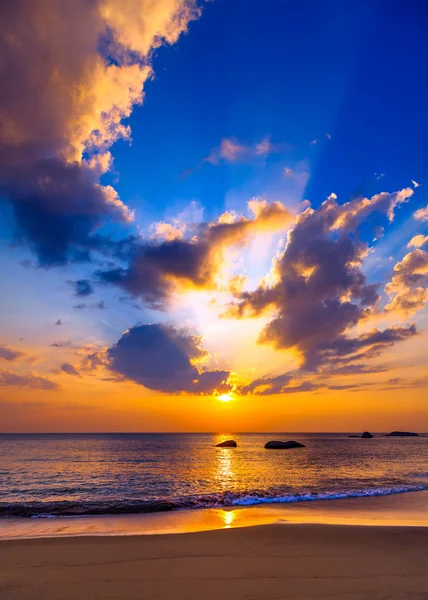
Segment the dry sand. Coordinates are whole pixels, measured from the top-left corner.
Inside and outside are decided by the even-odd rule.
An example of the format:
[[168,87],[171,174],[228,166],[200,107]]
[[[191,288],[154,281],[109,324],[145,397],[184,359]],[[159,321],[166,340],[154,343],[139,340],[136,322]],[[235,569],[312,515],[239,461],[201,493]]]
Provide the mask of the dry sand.
[[297,525],[274,525],[175,535],[117,537],[92,537],[21,540],[0,542],[0,600],[75,600],[180,599],[192,600],[231,599],[262,600],[297,599],[428,599],[428,528],[398,527],[368,527],[301,524]]

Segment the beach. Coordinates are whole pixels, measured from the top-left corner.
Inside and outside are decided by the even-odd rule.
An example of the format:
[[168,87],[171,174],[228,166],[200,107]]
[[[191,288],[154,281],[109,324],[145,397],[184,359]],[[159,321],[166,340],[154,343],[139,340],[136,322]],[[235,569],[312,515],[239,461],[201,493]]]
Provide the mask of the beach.
[[310,598],[320,600],[331,598],[367,599],[424,599],[428,597],[428,527],[379,527],[297,524],[260,526],[176,535],[61,538],[6,541],[0,542],[0,595],[3,600],[54,600],[77,599],[81,600],[170,599],[274,600]]
[[113,435],[97,436],[3,436],[3,452],[6,475],[3,482],[0,524],[0,600],[175,600],[247,600],[318,599],[428,599],[428,483],[426,473],[427,437],[401,441],[378,437],[368,442],[337,435],[306,435],[307,447],[296,453],[272,453],[264,451],[260,434],[241,434],[238,449],[214,449],[214,436],[194,434],[185,436]]

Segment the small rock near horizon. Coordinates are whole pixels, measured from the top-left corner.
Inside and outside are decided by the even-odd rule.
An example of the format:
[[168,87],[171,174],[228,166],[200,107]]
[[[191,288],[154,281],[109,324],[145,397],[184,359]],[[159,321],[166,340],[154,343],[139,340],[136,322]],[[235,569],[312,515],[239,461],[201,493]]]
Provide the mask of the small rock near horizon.
[[414,432],[398,431],[394,431],[386,435],[386,437],[419,437],[419,434]]
[[265,444],[264,448],[267,449],[287,449],[300,448],[305,447],[304,445],[298,442],[290,440],[290,441],[283,442],[285,441],[270,441]]
[[217,447],[234,448],[238,446],[237,445],[236,441],[232,440],[227,440],[216,444],[216,448]]

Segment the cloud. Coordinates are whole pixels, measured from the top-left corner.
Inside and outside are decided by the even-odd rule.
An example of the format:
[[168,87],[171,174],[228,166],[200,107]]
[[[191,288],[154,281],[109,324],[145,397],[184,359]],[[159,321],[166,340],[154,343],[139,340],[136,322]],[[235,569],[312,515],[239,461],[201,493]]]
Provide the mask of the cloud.
[[75,295],[83,297],[88,296],[94,293],[94,291],[93,287],[89,281],[85,279],[80,279],[82,280],[77,280],[73,282],[71,282],[75,289]]
[[12,371],[0,369],[0,386],[8,386],[27,387],[32,389],[47,390],[57,390],[60,386],[52,380],[35,374],[31,372],[28,372],[24,374],[18,374]]
[[[368,348],[375,349],[377,357],[381,350],[390,346],[397,342],[402,341],[414,336],[418,334],[416,326],[413,324],[408,326],[400,326],[388,328],[382,331],[375,329],[352,338],[345,335],[338,336],[333,340],[326,340],[319,348],[325,358],[333,360],[337,360],[344,356],[352,355],[355,359],[357,353]],[[358,359],[363,355],[359,354]]]
[[279,394],[290,394],[316,391],[327,387],[324,382],[305,380],[300,380],[289,374],[285,373],[276,377],[268,377],[257,379],[250,384],[239,389],[239,393],[244,395],[248,394],[264,396]]
[[26,355],[26,353],[8,346],[1,346],[0,344],[0,359],[1,359],[12,362]]
[[278,202],[269,203],[265,200],[253,199],[248,204],[249,209],[255,218],[249,219],[242,217],[224,222],[220,217],[219,222],[200,224],[195,233],[190,239],[177,239],[154,242],[137,241],[131,251],[130,265],[126,268],[117,268],[106,271],[99,271],[98,276],[101,281],[119,286],[132,295],[141,297],[148,306],[157,309],[163,309],[178,286],[203,289],[216,289],[217,285],[216,279],[224,259],[224,249],[233,246],[241,246],[247,243],[251,236],[260,231],[274,231],[285,228],[292,218],[289,212]]
[[51,344],[50,343],[50,347],[61,348],[68,347],[72,347],[72,343],[70,340],[67,340],[63,341],[58,341]]
[[299,162],[292,168],[288,166],[284,168],[284,175],[293,187],[296,193],[302,196],[307,185],[308,181],[310,177],[310,170],[309,165],[306,160],[304,160]]
[[420,184],[414,180],[411,180],[411,182],[415,189],[420,186]]
[[346,376],[378,373],[385,372],[389,370],[387,366],[382,365],[372,366],[364,364],[351,364],[330,368],[327,372],[329,376],[335,375],[336,376]]
[[81,375],[77,368],[72,364],[70,363],[63,363],[61,366],[61,371],[62,371],[70,375],[75,376],[81,377]]
[[420,234],[414,236],[407,245],[408,248],[413,247],[420,248],[426,244],[428,243],[428,235],[426,236]]
[[426,207],[418,209],[413,215],[414,219],[425,222],[428,221],[428,204]]
[[[367,244],[361,241],[358,234],[360,226],[375,214],[386,217],[392,222],[396,207],[410,198],[413,193],[412,189],[407,188],[391,194],[384,192],[369,198],[356,198],[342,205],[338,204],[336,195],[332,194],[316,211],[309,207],[297,217],[295,225],[289,232],[285,251],[275,262],[274,275],[275,283],[270,286],[263,284],[251,292],[243,292],[239,297],[239,301],[230,306],[224,316],[231,318],[254,317],[272,311],[274,316],[261,333],[259,343],[272,345],[278,349],[293,349],[300,359],[302,369],[314,370],[329,362],[333,354],[341,351],[345,355],[374,345],[379,337],[393,335],[389,330],[385,332],[373,332],[368,336],[350,337],[347,332],[377,309],[379,297],[377,284],[368,284],[362,269],[363,262],[369,251]],[[408,328],[409,334],[413,334],[413,329]]]
[[[309,142],[309,146],[313,147],[314,146],[318,144],[321,140],[319,139],[313,139],[313,140]],[[324,135],[326,139],[331,140],[332,138],[332,137],[331,133],[326,132]]]
[[201,338],[188,332],[184,329],[178,329],[171,325],[153,324],[136,325],[124,333],[117,343],[108,349],[105,353],[104,365],[115,374],[137,383],[149,389],[172,394],[183,392],[198,394],[209,394],[231,388],[225,383],[229,376],[229,372],[222,370],[199,370],[194,363],[206,358],[207,354],[201,347]]
[[104,300],[102,300],[94,304],[89,305],[84,303],[80,303],[76,305],[73,306],[74,309],[79,310],[91,309],[95,308],[103,310],[108,308]]
[[163,43],[174,43],[192,20],[198,17],[199,11],[194,0],[77,0],[71,2],[55,2],[48,0],[27,3],[22,0],[0,4],[0,79],[7,82],[7,92],[0,95],[0,194],[11,203],[19,237],[27,242],[38,257],[39,264],[46,266],[64,264],[71,260],[87,260],[90,252],[103,247],[103,237],[98,230],[107,222],[129,223],[133,217],[132,213],[121,201],[112,186],[100,184],[100,177],[111,167],[112,159],[108,149],[119,138],[130,139],[130,129],[122,120],[130,116],[133,106],[143,101],[143,85],[152,75],[150,60],[153,50]]
[[221,140],[220,145],[213,149],[207,157],[203,159],[202,163],[207,162],[213,165],[217,165],[222,162],[229,163],[246,163],[251,162],[260,157],[264,158],[268,155],[281,152],[284,148],[284,144],[273,144],[268,137],[266,137],[259,142],[253,145],[239,142],[236,138],[225,138]]
[[394,273],[390,282],[386,285],[385,290],[390,297],[390,302],[385,307],[385,311],[398,314],[406,317],[413,314],[422,309],[428,301],[428,253],[418,248],[408,254],[399,262],[394,267]]
[[170,241],[183,238],[187,224],[176,221],[174,223],[160,222],[155,223],[151,227],[152,238],[163,239],[167,241]]
[[248,385],[242,387],[238,390],[242,394],[268,395],[281,393],[293,379],[292,375],[287,373],[274,377],[266,377],[257,379],[253,381]]

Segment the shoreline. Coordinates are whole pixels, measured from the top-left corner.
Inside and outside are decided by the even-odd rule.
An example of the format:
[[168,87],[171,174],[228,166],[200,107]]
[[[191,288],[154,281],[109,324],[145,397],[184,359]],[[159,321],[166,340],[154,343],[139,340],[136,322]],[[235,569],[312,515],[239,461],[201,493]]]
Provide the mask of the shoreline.
[[181,600],[192,598],[235,600],[246,598],[253,600],[286,600],[345,598],[382,600],[386,598],[397,600],[424,598],[428,597],[428,528],[424,527],[320,525],[303,523],[296,527],[274,525],[189,533],[180,535],[88,537],[4,541],[0,543],[0,596],[6,600],[66,600],[72,598],[114,600],[152,600],[157,597]]
[[227,529],[244,528],[267,525],[302,524],[397,527],[428,527],[428,491],[416,491],[380,496],[370,496],[340,499],[323,499],[283,504],[275,503],[241,507],[186,509],[163,512],[117,515],[75,516],[44,518],[10,517],[0,519],[0,541],[57,538],[152,536],[166,534],[182,534]]

